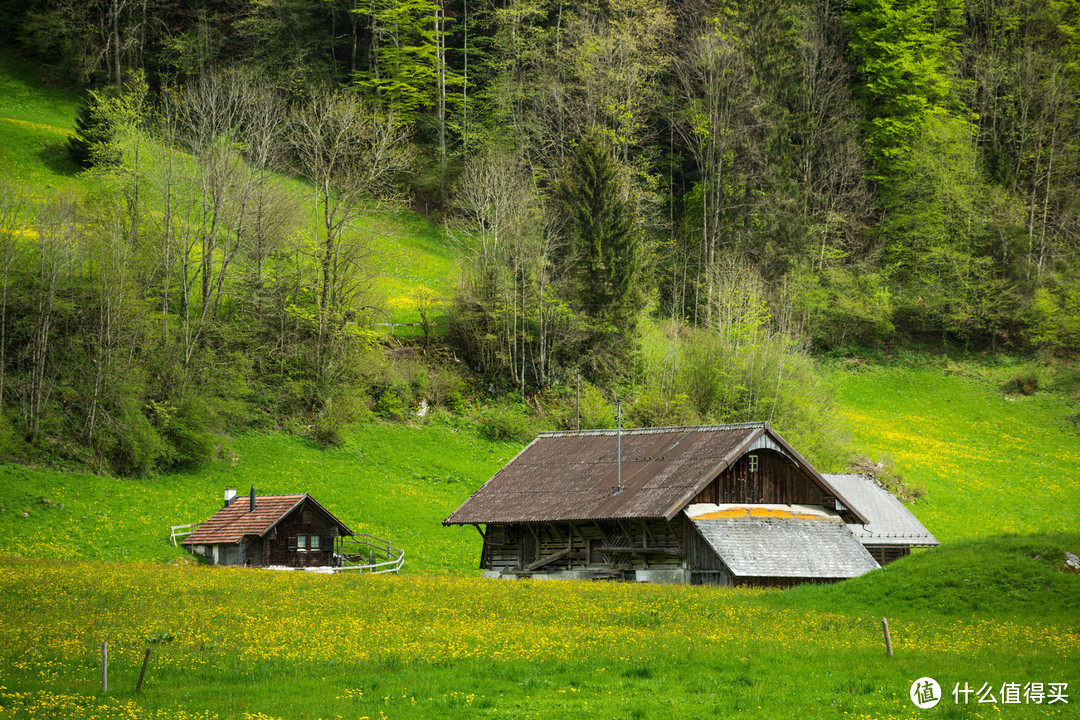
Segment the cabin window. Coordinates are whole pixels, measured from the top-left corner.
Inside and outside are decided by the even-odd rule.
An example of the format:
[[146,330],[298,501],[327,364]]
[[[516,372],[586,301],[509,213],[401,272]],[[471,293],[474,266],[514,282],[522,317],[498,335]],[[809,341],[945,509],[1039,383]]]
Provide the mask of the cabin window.
[[321,548],[321,537],[317,535],[298,535],[295,539],[295,550],[298,552],[318,552]]
[[304,510],[302,514],[302,521],[305,523],[310,523],[312,519],[312,511],[308,510]]
[[750,473],[755,473],[758,469],[758,455],[748,455],[748,469]]

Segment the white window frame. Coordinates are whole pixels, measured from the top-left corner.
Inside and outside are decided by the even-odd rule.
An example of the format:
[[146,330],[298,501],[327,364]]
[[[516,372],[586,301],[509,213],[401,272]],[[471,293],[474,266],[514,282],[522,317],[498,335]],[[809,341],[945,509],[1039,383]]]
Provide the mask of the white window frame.
[[321,536],[312,534],[299,534],[296,536],[296,552],[319,552],[322,550],[321,543]]
[[748,471],[751,473],[756,473],[759,467],[759,459],[756,454],[748,455]]

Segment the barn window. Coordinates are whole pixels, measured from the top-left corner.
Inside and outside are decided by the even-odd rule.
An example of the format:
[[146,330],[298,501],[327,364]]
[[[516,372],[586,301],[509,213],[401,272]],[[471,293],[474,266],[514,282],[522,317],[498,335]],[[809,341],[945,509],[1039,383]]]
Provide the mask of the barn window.
[[320,550],[320,536],[316,535],[309,536],[309,550],[314,552]]
[[312,519],[312,511],[308,510],[304,510],[302,514],[302,519],[304,523],[310,523]]
[[748,455],[748,470],[752,473],[757,472],[758,468],[758,455]]
[[297,535],[297,552],[307,552],[307,535]]

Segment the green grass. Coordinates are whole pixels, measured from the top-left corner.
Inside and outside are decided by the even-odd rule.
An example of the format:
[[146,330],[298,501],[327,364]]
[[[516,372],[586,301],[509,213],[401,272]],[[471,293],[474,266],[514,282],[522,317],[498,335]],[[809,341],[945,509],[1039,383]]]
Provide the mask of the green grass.
[[1004,534],[1063,532],[1080,528],[1080,433],[1065,419],[1076,412],[1075,404],[1061,392],[1040,391],[1030,396],[1008,395],[1001,389],[1005,379],[1017,370],[976,361],[939,363],[929,356],[892,364],[855,365],[833,371],[832,379],[841,416],[847,422],[855,449],[872,460],[889,459],[906,482],[925,490],[926,495],[909,507],[940,541]]
[[838,585],[800,587],[776,597],[778,604],[799,607],[827,607],[836,612],[889,616],[898,612],[907,615],[929,614],[960,618],[984,615],[1002,618],[1036,620],[1051,617],[1080,619],[1080,574],[1065,571],[1066,552],[1078,553],[1080,534],[1066,534],[1007,536],[953,542],[932,550],[919,551],[877,571]]
[[75,114],[81,102],[81,95],[73,91],[43,86],[35,67],[6,49],[0,49],[0,176],[29,192],[36,200],[40,194],[75,184],[78,168],[68,156],[65,147],[68,135],[73,129]]
[[[959,560],[941,551],[898,562],[885,583],[873,572],[851,593],[842,585],[785,593],[746,590],[554,581],[530,583],[427,576],[322,576],[237,569],[124,563],[89,564],[26,560],[0,560],[0,661],[6,669],[0,693],[0,718],[233,718],[623,717],[670,718],[846,716],[860,718],[906,718],[918,715],[905,697],[913,680],[929,674],[949,692],[954,683],[1067,682],[1075,688],[1080,658],[1080,617],[1075,611],[1080,578],[1049,568],[1024,565],[1021,554],[1029,545],[992,542],[990,561],[1025,574],[983,588],[985,594],[1032,580],[1054,597],[1039,616],[1015,617],[1002,599],[966,613],[907,601],[914,586],[947,587]],[[993,718],[1070,717],[1071,706],[998,706]],[[109,641],[111,691],[100,693],[98,661],[101,639]],[[957,707],[948,693],[938,712],[943,717],[977,717],[978,707]],[[880,624],[881,608],[887,608],[896,657],[885,657]],[[146,647],[153,651],[146,687],[139,696],[132,691]],[[1078,548],[1080,535],[1031,542]]]
[[[372,243],[375,253],[372,264],[379,278],[389,312],[388,323],[420,323],[420,310],[427,312],[429,321],[437,325],[433,334],[445,335],[446,309],[453,297],[454,287],[458,279],[460,258],[458,250],[443,227],[409,210],[370,216],[367,223],[373,234]],[[420,329],[396,328],[396,334],[422,335]]]
[[135,480],[25,468],[9,464],[0,467],[0,537],[20,537],[20,546],[6,551],[27,557],[49,557],[109,561],[168,561],[187,554],[169,543],[169,526],[203,521],[220,507],[224,487],[233,486],[243,493],[253,484],[262,494],[310,493],[357,533],[369,533],[389,540],[406,551],[405,573],[466,574],[475,570],[479,557],[479,536],[472,527],[444,528],[440,522],[519,449],[519,445],[486,441],[473,431],[437,422],[426,426],[365,424],[342,448],[325,448],[293,436],[252,436],[235,439],[223,452],[224,459],[210,462],[195,471]]

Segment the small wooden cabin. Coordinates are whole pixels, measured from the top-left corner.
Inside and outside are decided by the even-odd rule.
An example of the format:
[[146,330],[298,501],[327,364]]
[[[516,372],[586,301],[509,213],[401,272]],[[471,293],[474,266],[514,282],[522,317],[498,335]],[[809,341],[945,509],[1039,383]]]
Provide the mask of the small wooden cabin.
[[181,543],[193,553],[208,558],[216,565],[264,567],[278,566],[291,567],[329,567],[333,565],[335,541],[338,537],[354,535],[351,530],[308,494],[290,495],[256,495],[252,486],[249,497],[242,501],[237,500],[235,491],[226,490],[225,505]]
[[666,583],[783,586],[806,582],[829,582],[860,575],[879,566],[852,530],[871,521],[850,498],[850,486],[830,483],[765,422],[713,426],[543,433],[443,522],[447,525],[474,524],[483,538],[480,565],[486,577],[609,578]]

